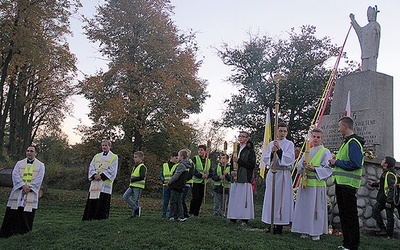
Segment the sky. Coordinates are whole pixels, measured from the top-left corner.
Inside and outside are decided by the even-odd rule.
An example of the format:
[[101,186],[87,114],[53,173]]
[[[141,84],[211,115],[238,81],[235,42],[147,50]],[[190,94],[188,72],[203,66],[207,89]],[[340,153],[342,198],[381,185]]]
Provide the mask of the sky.
[[[223,100],[228,99],[237,90],[226,81],[231,72],[231,68],[225,66],[217,55],[216,48],[221,48],[223,43],[227,43],[231,47],[239,46],[249,38],[249,33],[269,36],[275,38],[287,38],[287,33],[293,27],[298,34],[302,25],[312,25],[317,27],[316,37],[321,38],[326,36],[331,38],[333,44],[342,45],[350,25],[349,14],[353,12],[357,21],[362,27],[367,24],[367,7],[378,5],[379,12],[377,19],[381,27],[381,36],[377,71],[394,77],[394,97],[400,96],[400,73],[398,62],[400,55],[400,20],[399,16],[400,6],[400,0],[349,0],[282,0],[278,1],[254,0],[170,0],[175,7],[172,19],[180,30],[185,31],[192,30],[196,32],[196,39],[199,46],[198,59],[204,61],[199,71],[199,77],[207,80],[209,84],[207,90],[211,96],[205,103],[202,114],[191,116],[191,120],[203,123],[220,117],[224,109]],[[98,52],[98,45],[89,42],[83,34],[82,24],[77,17],[71,19],[71,26],[74,36],[68,39],[71,51],[75,54],[78,60],[77,66],[80,72],[78,78],[82,79],[83,74],[93,74],[98,70],[107,68],[107,61]],[[74,105],[74,113],[65,120],[63,130],[68,136],[71,144],[80,142],[80,138],[75,129],[79,124],[90,125],[91,123],[87,116],[89,112],[88,101],[80,96],[74,96],[71,100]],[[394,98],[394,157],[400,162],[400,132],[396,131],[400,124],[400,115],[397,111],[400,107],[400,98]],[[357,36],[352,29],[344,49],[347,54],[348,58],[360,62],[361,51]],[[86,16],[93,16],[96,7],[103,1],[97,0],[81,0],[83,7],[78,11]]]

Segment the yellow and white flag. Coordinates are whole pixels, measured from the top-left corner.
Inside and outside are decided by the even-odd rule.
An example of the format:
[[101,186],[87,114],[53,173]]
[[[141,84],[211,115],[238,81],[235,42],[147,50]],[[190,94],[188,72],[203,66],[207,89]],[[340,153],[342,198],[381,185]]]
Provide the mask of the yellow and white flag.
[[263,160],[267,151],[269,142],[271,141],[272,137],[271,129],[271,125],[270,110],[268,106],[267,110],[265,127],[264,138],[262,148],[262,153],[260,161],[259,170],[260,168],[260,175],[263,179],[265,176],[265,170],[266,166]]

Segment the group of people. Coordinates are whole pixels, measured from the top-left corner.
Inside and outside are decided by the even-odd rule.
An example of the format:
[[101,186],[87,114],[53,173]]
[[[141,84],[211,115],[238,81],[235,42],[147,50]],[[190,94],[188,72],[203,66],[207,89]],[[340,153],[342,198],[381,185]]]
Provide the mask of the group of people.
[[[261,220],[270,226],[268,231],[277,234],[282,234],[283,226],[291,224],[291,231],[301,234],[300,238],[310,238],[319,241],[321,234],[328,234],[328,213],[326,199],[326,179],[331,176],[334,183],[343,236],[343,244],[338,248],[345,249],[358,249],[360,238],[356,193],[361,184],[364,139],[353,132],[354,121],[349,117],[342,117],[338,123],[340,132],[345,139],[335,157],[323,144],[323,131],[317,128],[312,130],[310,139],[312,146],[307,155],[298,161],[297,172],[305,176],[294,203],[293,196],[291,172],[295,162],[294,144],[286,138],[288,131],[287,124],[279,122],[277,138],[269,143],[263,162],[270,167],[266,177],[266,187]],[[240,130],[234,154],[231,158],[225,152],[216,167],[212,167],[207,152],[207,146],[203,145],[198,146],[198,154],[190,159],[191,151],[186,149],[171,153],[169,161],[163,164],[160,173],[160,178],[163,185],[163,200],[161,212],[161,218],[172,220],[184,221],[191,217],[198,217],[210,178],[214,181],[214,202],[213,215],[228,218],[232,224],[240,220],[242,226],[247,226],[250,219],[254,219],[254,208],[252,183],[256,161],[256,154],[248,132]],[[6,237],[31,231],[35,214],[38,207],[38,196],[45,172],[44,164],[36,158],[37,150],[35,146],[29,146],[26,152],[26,159],[17,162],[12,173],[14,185],[8,200],[6,212],[0,232],[0,237]],[[111,151],[111,142],[104,139],[101,143],[102,152],[95,155],[90,163],[88,178],[91,183],[82,220],[96,220],[108,218],[113,184],[118,171],[118,156]],[[380,229],[379,235],[393,236],[394,219],[393,215],[394,185],[398,180],[393,168],[396,162],[395,158],[387,156],[382,161],[383,172],[379,183],[369,179],[368,184],[379,189],[377,201],[373,207],[373,215]],[[129,187],[123,195],[123,199],[131,206],[132,210],[130,217],[135,218],[141,215],[139,200],[145,185],[147,169],[144,163],[144,153],[138,150],[134,155],[134,160]],[[385,227],[380,211],[387,210],[387,224]],[[192,193],[189,209],[186,204],[186,196],[191,189]]]

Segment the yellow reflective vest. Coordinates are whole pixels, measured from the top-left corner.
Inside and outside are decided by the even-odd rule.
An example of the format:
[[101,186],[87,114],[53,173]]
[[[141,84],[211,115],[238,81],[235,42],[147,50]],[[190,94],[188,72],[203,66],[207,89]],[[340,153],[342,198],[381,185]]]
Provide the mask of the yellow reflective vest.
[[[206,157],[206,162],[204,167],[203,164],[199,155],[198,155],[196,156],[195,157],[196,161],[195,165],[195,169],[200,173],[203,175],[204,175],[205,171],[209,171],[210,169],[211,164],[209,159],[207,158]],[[195,176],[193,176],[193,183],[203,183],[203,179]],[[205,182],[206,182],[205,178],[204,181]]]
[[395,183],[397,183],[397,176],[393,173],[389,171],[388,171],[385,176],[384,187],[384,193],[387,197],[389,190],[388,179],[388,175],[391,174],[393,175],[395,179]]
[[[323,180],[318,180],[316,176],[316,173],[314,172],[309,171],[307,174],[307,186],[313,187],[317,186],[321,186],[326,187],[326,182]],[[318,151],[313,157],[311,161],[310,160],[310,165],[316,167],[322,167],[320,166],[321,160],[321,158],[324,152],[329,149],[323,147],[318,150]]]
[[[142,163],[141,163],[138,165],[132,170],[131,177],[139,177],[140,175],[140,171],[141,167],[144,167],[146,170],[147,173],[147,169],[146,166]],[[130,187],[135,187],[143,189],[145,188],[145,186],[146,176],[143,180],[131,182],[130,185]]]
[[[102,174],[101,173],[109,168],[113,162],[117,157],[117,155],[112,153],[110,156],[105,159],[102,159],[102,157],[103,153],[97,153],[94,160],[94,164],[96,168],[98,174]],[[108,179],[104,181],[104,183],[110,185],[111,187],[113,183],[114,182],[109,179]]]
[[[170,170],[169,165],[168,163],[164,163],[163,166],[163,172],[164,180],[168,182],[171,178],[178,165],[178,163],[174,164]],[[164,184],[163,182],[163,186],[166,186],[165,182]]]
[[[214,181],[214,185],[218,186],[222,184],[223,188],[230,188],[230,182],[226,180],[221,180],[219,181]],[[222,166],[218,164],[217,169],[216,167],[217,172],[216,170],[218,176],[224,175],[223,174],[223,166]],[[230,166],[226,166],[225,171],[225,172],[230,173]]]
[[[359,188],[361,186],[362,166],[359,166],[360,168],[350,171],[345,170],[339,167],[335,166],[334,169],[332,176],[332,181],[335,182],[340,185],[347,185],[355,188]],[[351,138],[344,144],[342,144],[340,148],[336,157],[337,160],[341,160],[348,161],[349,159],[349,144],[352,140],[359,144],[361,150],[362,150],[362,146],[360,142],[355,138]],[[364,160],[362,160],[362,165],[364,162]]]

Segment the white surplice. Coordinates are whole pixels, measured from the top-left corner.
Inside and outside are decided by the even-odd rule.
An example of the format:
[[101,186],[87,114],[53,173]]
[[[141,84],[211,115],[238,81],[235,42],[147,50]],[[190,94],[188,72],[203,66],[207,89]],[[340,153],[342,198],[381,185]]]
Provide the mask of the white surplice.
[[[277,156],[277,171],[275,175],[275,183],[274,214],[273,212],[274,220],[274,225],[287,225],[292,221],[292,217],[294,205],[293,200],[293,194],[291,172],[295,160],[294,149],[294,143],[286,139],[278,140],[278,141],[282,150],[282,160]],[[262,221],[268,224],[271,224],[272,210],[272,202],[273,174],[270,168],[267,174],[266,181],[266,188],[263,205],[262,214]],[[263,160],[265,164],[272,167],[272,163],[271,154],[273,145],[273,141],[269,143],[267,151]]]
[[[311,236],[318,236],[324,234],[328,234],[328,216],[326,194],[326,187],[321,186],[315,187],[307,186],[303,188],[299,186],[293,217],[292,228],[292,232],[307,234]],[[321,165],[315,168],[316,172],[315,173],[317,180],[324,180],[332,174],[332,170],[329,166],[328,160],[332,158],[332,156],[329,150],[325,150],[321,157]],[[310,159],[312,159],[322,146],[316,146],[310,149]],[[304,154],[302,158],[298,163],[296,167],[300,172],[303,164]]]

